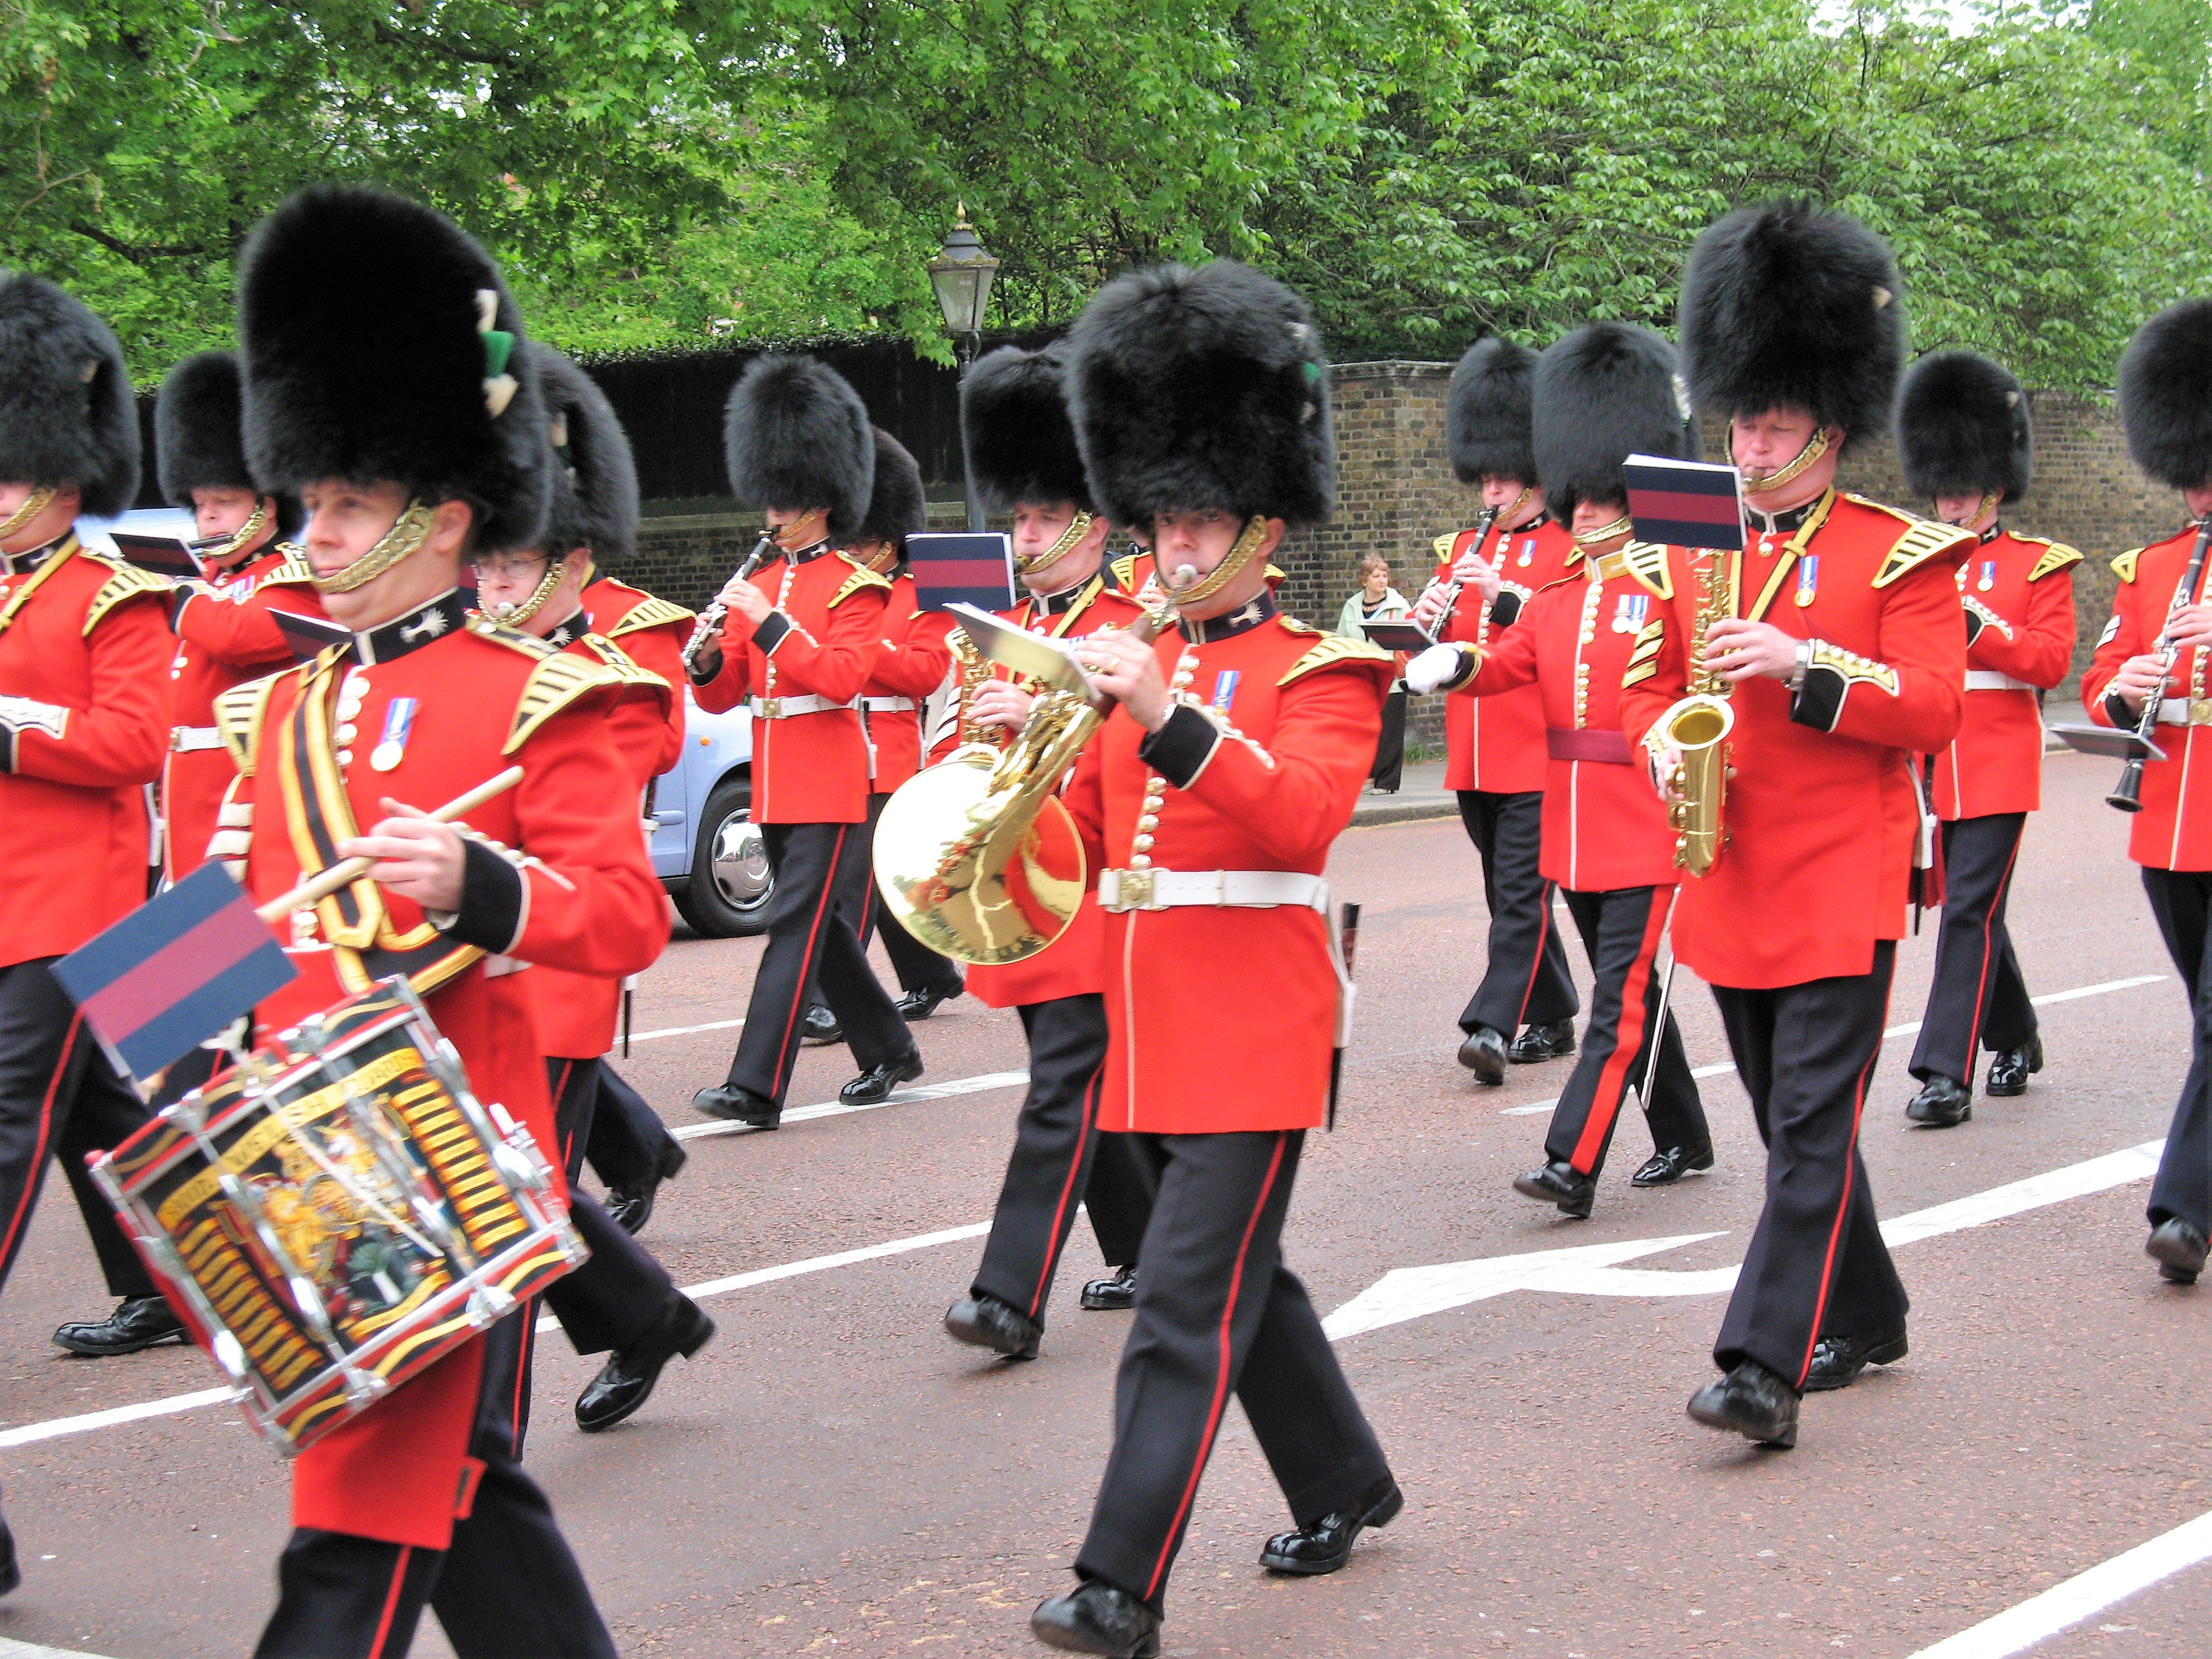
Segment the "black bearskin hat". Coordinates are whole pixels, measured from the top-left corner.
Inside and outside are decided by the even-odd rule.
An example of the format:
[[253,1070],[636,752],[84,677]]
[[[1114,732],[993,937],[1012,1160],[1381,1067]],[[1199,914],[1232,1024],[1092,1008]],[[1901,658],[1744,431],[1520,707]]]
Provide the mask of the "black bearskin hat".
[[872,428],[875,457],[873,484],[867,511],[854,541],[889,543],[903,554],[906,537],[927,529],[927,501],[924,481],[918,463],[902,444],[878,426]]
[[631,444],[604,392],[580,368],[561,354],[534,342],[526,346],[542,392],[555,461],[550,516],[543,550],[556,557],[584,546],[602,568],[634,554],[639,515],[639,495]]
[[320,478],[397,483],[425,503],[461,498],[476,508],[474,546],[492,550],[538,545],[545,528],[553,464],[536,373],[522,343],[522,319],[494,260],[471,239],[439,212],[377,188],[321,185],[301,190],[255,229],[240,260],[240,316],[246,457],[262,489],[289,493]]
[[2118,400],[2130,452],[2145,475],[2172,489],[2188,490],[2212,482],[2212,299],[2179,302],[2154,315],[2140,328],[2123,355],[2118,373]]
[[1065,393],[1066,353],[1064,343],[1056,343],[1039,351],[1005,345],[973,363],[960,385],[960,410],[963,435],[969,471],[988,513],[1009,513],[1018,501],[1041,506],[1072,501],[1079,511],[1095,511]]
[[1984,357],[1961,349],[1932,353],[1913,363],[1904,377],[1898,400],[1896,440],[1904,477],[1909,489],[1923,500],[1996,491],[2009,501],[2025,497],[2031,480],[2033,455],[2031,410],[2026,393],[2010,372]]
[[1115,523],[1148,528],[1165,512],[1209,508],[1304,523],[1325,521],[1334,505],[1335,464],[1326,365],[1317,327],[1305,302],[1289,289],[1243,264],[1224,260],[1194,270],[1176,264],[1123,275],[1094,295],[1067,337],[1068,403],[1095,502]]
[[155,415],[157,469],[161,495],[176,507],[191,507],[193,489],[203,487],[258,491],[246,462],[242,438],[241,387],[237,358],[228,351],[210,350],[183,359],[170,370],[159,390]]
[[828,508],[828,538],[842,546],[855,538],[866,517],[873,483],[876,452],[866,409],[855,392],[839,373],[812,358],[769,354],[749,362],[732,392],[726,409],[725,441],[730,481],[738,500],[753,506],[788,509]]
[[1535,482],[1536,466],[1531,440],[1531,386],[1538,354],[1497,336],[1481,339],[1464,354],[1451,374],[1447,394],[1445,424],[1447,451],[1455,476],[1465,484],[1478,484],[1486,475],[1518,479],[1525,484]]
[[1844,450],[1886,433],[1907,337],[1898,269],[1887,245],[1854,218],[1805,204],[1781,202],[1741,209],[1712,225],[1698,238],[1686,264],[1678,314],[1680,349],[1692,403],[1701,411],[1728,417],[1757,415],[1782,405],[1806,409],[1820,425],[1844,428]]
[[47,486],[75,485],[81,493],[81,512],[91,517],[114,517],[131,505],[138,483],[140,439],[128,374],[117,341],[109,327],[77,299],[41,277],[0,269],[0,481]]
[[1532,444],[1537,476],[1553,514],[1566,522],[1579,501],[1626,501],[1623,462],[1632,454],[1696,459],[1695,428],[1683,401],[1673,344],[1646,327],[1601,320],[1564,336],[1540,355],[1533,379]]

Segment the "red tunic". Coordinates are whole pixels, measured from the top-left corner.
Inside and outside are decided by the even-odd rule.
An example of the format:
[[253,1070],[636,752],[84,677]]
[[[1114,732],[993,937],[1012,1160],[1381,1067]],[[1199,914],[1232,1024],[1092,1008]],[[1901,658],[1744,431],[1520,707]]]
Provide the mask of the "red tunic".
[[[720,633],[722,663],[714,678],[695,689],[698,705],[709,712],[720,712],[754,698],[751,819],[759,823],[866,822],[870,785],[867,739],[856,704],[877,665],[883,647],[883,617],[891,586],[841,552],[825,550],[793,562],[780,556],[749,580],[778,608],[762,626],[770,642],[764,651],[751,624],[732,608]],[[800,713],[776,712],[779,698],[817,697],[833,706]]]
[[[2148,762],[2142,769],[2142,810],[2131,816],[2129,856],[2146,867],[2179,871],[2212,870],[2212,726],[2159,724],[2154,738],[2166,760]],[[2081,688],[2088,718],[2100,725],[2117,723],[2105,700],[2113,675],[2130,657],[2154,653],[2168,611],[2186,570],[2197,535],[2193,526],[2166,540],[2123,554],[2112,562],[2119,578],[2112,613]],[[2207,681],[2212,659],[2201,647],[2181,648],[2167,683],[2166,696],[2199,702],[2212,717]],[[2212,583],[2212,559],[2208,559],[2192,600],[2201,604]]]
[[[1481,700],[1455,697],[1446,700],[1446,788],[1514,794],[1544,789],[1547,771],[1544,714],[1540,694],[1533,687]],[[1569,573],[1582,557],[1568,531],[1547,517],[1534,524],[1485,538],[1486,556],[1497,565],[1506,592],[1519,605]],[[1493,623],[1492,606],[1471,583],[1462,588],[1453,612],[1437,635],[1440,641],[1462,641],[1485,648],[1501,637],[1508,623]],[[1434,547],[1439,562],[1435,580],[1449,580],[1451,568],[1475,544],[1475,532],[1466,530],[1437,539]]]
[[[289,715],[305,699],[325,706],[303,712],[313,744],[337,769],[342,800],[362,827],[377,820],[386,794],[428,808],[453,798],[516,763],[526,768],[524,781],[469,814],[471,827],[530,860],[521,871],[526,898],[507,955],[611,980],[650,965],[668,937],[667,904],[651,869],[606,716],[623,690],[604,672],[508,630],[451,626],[404,655],[353,668],[332,653],[223,699],[218,715],[243,769],[236,799],[255,804],[245,878],[250,893],[264,902],[295,884],[303,866],[294,840],[299,807],[285,781]],[[434,1549],[446,1547],[459,1510],[483,1346],[472,1340],[307,1450],[294,1463],[293,1523]],[[456,1047],[475,1093],[526,1123],[550,1162],[556,1142],[523,974],[488,974],[482,952],[441,940],[414,903],[363,882],[355,888],[384,906],[379,939],[443,952],[442,961],[410,971],[441,1032]],[[332,921],[319,910],[276,929],[303,976],[258,1011],[264,1032],[327,1006],[374,970],[354,953],[323,944]],[[403,755],[389,771],[368,764],[394,697],[418,699]]]
[[167,667],[173,643],[165,618],[169,585],[156,577],[80,549],[74,536],[65,536],[33,572],[0,575],[0,694],[64,708],[59,738],[35,727],[18,733],[12,773],[0,744],[0,967],[69,952],[145,901],[150,847],[143,787],[159,776],[168,739]]
[[[2044,739],[2039,692],[2056,687],[2069,666],[2076,633],[2071,568],[2083,556],[2072,548],[1999,530],[1972,551],[1958,574],[1963,597],[1996,616],[1994,623],[1969,610],[1969,628],[1980,624],[1968,647],[1965,711],[1958,734],[1936,757],[1933,792],[1937,814],[1944,820],[2039,810]],[[1974,683],[1977,677],[2003,677],[2017,683],[2010,687]]]
[[[1723,818],[1728,839],[1717,863],[1702,878],[1683,882],[1673,927],[1679,957],[1710,984],[1764,989],[1871,971],[1875,942],[1904,937],[1919,815],[1910,757],[1938,750],[1958,730],[1966,651],[1954,569],[1974,546],[1972,535],[1831,491],[1796,534],[1754,535],[1741,557],[1739,612],[1832,647],[1832,665],[1817,667],[1800,695],[1767,677],[1736,687]],[[1622,700],[1623,726],[1636,742],[1686,690],[1687,636],[1699,595],[1685,554],[1669,550],[1674,596],[1636,643]],[[1806,724],[1791,717],[1795,708],[1832,724]]]
[[883,649],[872,677],[865,688],[863,713],[872,753],[872,793],[888,795],[921,768],[922,703],[945,683],[951,655],[946,641],[950,622],[944,613],[919,611],[913,577],[903,570],[888,578],[892,586],[884,617]]
[[[1200,714],[1171,715],[1170,726],[1202,718],[1220,729],[1201,767],[1183,788],[1166,784],[1138,752],[1147,734],[1121,709],[1112,713],[1079,761],[1066,797],[1091,857],[1125,870],[1141,850],[1157,872],[1293,872],[1320,875],[1370,774],[1394,664],[1385,653],[1278,616],[1229,637],[1193,646],[1170,631],[1157,645],[1164,677],[1187,667],[1188,697]],[[1182,1133],[1312,1128],[1324,1121],[1340,995],[1327,920],[1314,908],[1282,903],[1270,908],[1182,907],[1103,915],[1109,1043],[1099,1121],[1105,1129]],[[1148,799],[1158,799],[1148,849],[1134,845]]]
[[325,615],[309,565],[295,546],[279,543],[231,574],[194,587],[173,620],[178,639],[171,671],[172,745],[163,772],[161,798],[165,824],[164,870],[168,880],[181,879],[205,860],[222,799],[236,773],[229,757],[214,734],[214,701],[221,693],[295,662],[298,655],[270,613],[281,609],[321,620]]
[[665,682],[674,692],[666,707],[665,730],[647,777],[657,777],[673,765],[682,750],[685,732],[684,688],[687,682],[681,659],[696,623],[694,612],[611,578],[601,578],[587,586],[580,597],[592,631],[617,644],[632,661]]
[[1668,590],[1666,550],[1644,543],[1615,552],[1538,593],[1483,653],[1479,671],[1453,697],[1498,698],[1533,684],[1540,693],[1548,750],[1540,866],[1544,878],[1571,890],[1591,891],[1674,884],[1680,878],[1674,860],[1675,839],[1639,750],[1632,750],[1620,724],[1621,682],[1634,641]]

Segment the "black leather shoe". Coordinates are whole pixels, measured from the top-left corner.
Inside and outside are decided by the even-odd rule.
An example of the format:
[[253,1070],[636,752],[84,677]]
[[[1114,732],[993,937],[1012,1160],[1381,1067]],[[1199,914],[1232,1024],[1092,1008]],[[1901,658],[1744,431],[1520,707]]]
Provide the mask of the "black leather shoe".
[[1782,1449],[1793,1448],[1797,1439],[1799,1395],[1778,1375],[1756,1361],[1746,1359],[1725,1376],[1700,1389],[1687,1403],[1687,1413],[1696,1421],[1709,1427],[1736,1432],[1760,1444]]
[[641,1408],[649,1397],[665,1364],[678,1352],[689,1359],[715,1334],[714,1323],[698,1305],[679,1291],[672,1291],[662,1314],[655,1325],[626,1347],[613,1353],[575,1401],[574,1416],[578,1427],[587,1433],[605,1431]]
[[919,1079],[925,1070],[918,1050],[910,1050],[904,1055],[867,1070],[840,1089],[839,1100],[847,1104],[872,1103],[887,1099],[899,1085]]
[[1572,1218],[1587,1218],[1591,1213],[1596,1187],[1595,1177],[1577,1173],[1569,1163],[1553,1160],[1539,1170],[1514,1178],[1513,1189],[1525,1196],[1556,1204],[1560,1211]]
[[1030,1619],[1032,1633],[1046,1645],[1064,1651],[1103,1656],[1107,1659],[1158,1659],[1161,1618],[1128,1592],[1098,1580],[1086,1580],[1073,1593],[1040,1602]]
[[1972,1093],[1962,1083],[1939,1073],[1929,1077],[1921,1091],[1909,1102],[1905,1112],[1910,1121],[1930,1127],[1950,1127],[1972,1118]]
[[2026,1092],[2028,1077],[2041,1071],[2045,1060],[2039,1036],[2031,1038],[2027,1047],[1998,1051],[1990,1060],[1985,1075],[1984,1092],[1990,1097],[2005,1097],[2020,1096]]
[[844,1040],[843,1031],[835,1014],[826,1005],[817,1003],[809,1006],[803,1018],[801,1026],[801,1042],[803,1046],[824,1046],[842,1043]]
[[1088,1281],[1082,1289],[1079,1305],[1084,1310],[1102,1311],[1122,1311],[1133,1309],[1136,1292],[1137,1266],[1131,1264],[1117,1267],[1110,1277]]
[[1710,1170],[1716,1162],[1710,1140],[1697,1146],[1665,1148],[1656,1152],[1630,1178],[1632,1188],[1650,1188],[1674,1183],[1689,1173]]
[[611,1183],[604,1207],[614,1223],[633,1236],[639,1234],[653,1213],[659,1184],[678,1174],[688,1160],[688,1152],[672,1135],[664,1137],[654,1171],[641,1182]]
[[1572,1019],[1546,1024],[1529,1024],[1508,1048],[1508,1058],[1513,1064],[1529,1064],[1571,1056],[1576,1052],[1576,1041]]
[[1386,1474],[1379,1483],[1345,1509],[1331,1512],[1291,1532],[1272,1535],[1261,1553],[1260,1565],[1273,1572],[1314,1577],[1335,1571],[1347,1564],[1353,1543],[1364,1528],[1387,1526],[1403,1507],[1403,1494],[1394,1479]]
[[756,1129],[774,1130],[780,1126],[781,1108],[774,1102],[738,1085],[724,1085],[701,1090],[695,1094],[691,1103],[693,1109],[705,1115],[738,1122]]
[[1905,1358],[1909,1351],[1905,1325],[1901,1322],[1881,1331],[1857,1335],[1824,1334],[1817,1341],[1804,1388],[1806,1393],[1833,1390],[1850,1386],[1868,1365],[1889,1365]]
[[62,1325],[53,1333],[52,1342],[68,1351],[84,1357],[111,1357],[139,1352],[166,1342],[185,1343],[188,1339],[183,1323],[161,1296],[125,1297],[108,1318],[95,1322],[73,1322]]
[[2154,1229],[2146,1245],[2146,1254],[2160,1263],[2160,1276],[2169,1282],[2182,1285],[2194,1285],[2207,1263],[2208,1243],[2205,1234],[2183,1218],[2171,1217]]
[[946,985],[908,992],[896,1000],[895,1006],[902,1018],[910,1023],[928,1018],[945,1003],[963,994],[965,986],[957,979]]
[[967,1297],[951,1306],[945,1317],[945,1328],[955,1340],[969,1345],[987,1348],[1011,1359],[1029,1360],[1036,1358],[1042,1336],[1042,1327],[1002,1300],[987,1294]]
[[1481,1082],[1497,1086],[1504,1082],[1507,1060],[1507,1046],[1504,1034],[1491,1027],[1479,1026],[1466,1036],[1456,1054],[1460,1064],[1474,1072]]

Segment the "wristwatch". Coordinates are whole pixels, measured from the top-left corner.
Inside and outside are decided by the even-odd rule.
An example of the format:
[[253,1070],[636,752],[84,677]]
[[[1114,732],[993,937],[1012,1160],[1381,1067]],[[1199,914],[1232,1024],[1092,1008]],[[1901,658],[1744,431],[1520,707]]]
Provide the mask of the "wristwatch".
[[1792,666],[1785,682],[1787,689],[1793,692],[1802,690],[1814,656],[1814,642],[1808,639],[1798,641],[1795,651]]

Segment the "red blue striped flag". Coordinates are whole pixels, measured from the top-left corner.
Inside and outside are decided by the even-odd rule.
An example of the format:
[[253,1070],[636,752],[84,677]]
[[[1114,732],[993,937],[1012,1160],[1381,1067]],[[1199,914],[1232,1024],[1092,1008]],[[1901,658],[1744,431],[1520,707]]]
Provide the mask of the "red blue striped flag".
[[917,608],[925,611],[942,611],[953,603],[965,603],[990,612],[1009,610],[1016,601],[1011,539],[1002,533],[939,532],[909,535],[904,546],[915,583]]
[[1733,466],[1631,454],[1623,467],[1635,538],[1640,540],[1697,549],[1740,550],[1744,544],[1740,471]]

